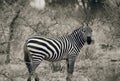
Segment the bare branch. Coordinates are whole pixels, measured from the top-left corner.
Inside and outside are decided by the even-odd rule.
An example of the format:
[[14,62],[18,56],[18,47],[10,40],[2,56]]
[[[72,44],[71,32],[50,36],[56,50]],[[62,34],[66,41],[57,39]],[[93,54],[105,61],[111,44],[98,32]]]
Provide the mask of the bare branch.
[[1,23],[2,30],[5,40],[6,41],[7,41],[7,37],[6,39],[4,28],[2,24]]

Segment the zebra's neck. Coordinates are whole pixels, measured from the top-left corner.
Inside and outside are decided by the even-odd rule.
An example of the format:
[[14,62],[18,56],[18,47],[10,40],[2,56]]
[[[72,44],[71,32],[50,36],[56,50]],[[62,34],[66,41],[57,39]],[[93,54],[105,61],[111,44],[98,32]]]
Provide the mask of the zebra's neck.
[[81,32],[80,34],[78,33],[73,33],[68,36],[72,42],[74,42],[76,47],[78,48],[82,48],[85,43],[85,40]]

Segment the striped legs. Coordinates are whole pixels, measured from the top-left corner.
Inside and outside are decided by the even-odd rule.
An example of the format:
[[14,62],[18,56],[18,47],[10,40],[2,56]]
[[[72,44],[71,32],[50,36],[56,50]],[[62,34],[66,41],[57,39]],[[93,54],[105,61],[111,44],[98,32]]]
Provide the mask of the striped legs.
[[71,57],[67,59],[67,74],[66,81],[72,81],[72,76],[73,74],[75,61],[76,57]]
[[27,81],[31,81],[31,77],[34,76],[35,80],[35,81],[39,81],[39,79],[37,73],[35,73],[35,70],[39,64],[30,64],[30,66],[28,68],[29,73],[29,77],[28,77]]

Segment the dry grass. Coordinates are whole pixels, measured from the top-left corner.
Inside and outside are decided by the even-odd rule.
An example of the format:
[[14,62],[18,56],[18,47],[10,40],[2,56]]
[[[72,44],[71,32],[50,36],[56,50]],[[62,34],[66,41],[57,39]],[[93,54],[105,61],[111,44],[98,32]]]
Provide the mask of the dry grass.
[[[90,58],[84,58],[86,56],[81,54],[77,59],[75,66],[75,68],[73,76],[73,81],[119,81],[120,69],[119,60],[120,55],[120,51],[118,50],[113,50],[111,51],[107,51],[103,52],[102,56],[98,57],[95,58],[97,59],[90,59],[95,57],[93,53]],[[28,73],[26,68],[24,62],[20,61],[16,62],[13,62],[7,65],[3,63],[3,64],[0,65],[0,81],[25,81],[27,79],[28,75]],[[65,67],[62,70],[62,71],[55,72],[53,73],[50,67],[50,63],[46,61],[43,61],[37,69],[36,71],[38,74],[41,80],[44,81],[48,80],[51,81],[65,81],[66,73],[66,66],[65,61],[62,61],[60,62],[62,67]],[[84,49],[83,51],[80,53],[84,53]],[[82,56],[84,59],[81,59]]]

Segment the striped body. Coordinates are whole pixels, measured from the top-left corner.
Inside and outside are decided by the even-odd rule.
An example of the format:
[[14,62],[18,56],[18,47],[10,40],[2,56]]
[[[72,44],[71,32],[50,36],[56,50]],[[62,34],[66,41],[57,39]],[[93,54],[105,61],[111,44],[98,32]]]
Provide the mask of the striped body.
[[[83,44],[84,46],[85,41],[83,41],[80,45],[80,47],[76,44],[78,43],[74,44],[74,41],[70,38],[72,37],[66,36],[65,36],[57,38],[49,38],[36,36],[34,37],[33,37],[27,40],[27,45],[28,51],[29,51],[34,63],[40,63],[42,60],[53,61],[51,62],[56,61],[67,59],[69,56],[77,56],[77,55],[79,52],[80,48],[82,48]],[[72,55],[73,54],[75,55]]]
[[[67,62],[67,72],[68,74],[66,79],[67,81],[71,81],[70,79],[74,69],[74,65],[76,58],[79,53],[81,48],[82,48],[86,41],[89,45],[91,43],[91,39],[92,29],[89,27],[84,27],[86,28],[80,27],[82,28],[79,28],[72,32],[71,34],[64,36],[54,38],[50,38],[39,36],[35,36],[28,39],[25,44],[24,51],[24,55],[25,55],[24,57],[28,70],[30,74],[34,74],[35,70],[42,60],[46,60],[49,61],[54,62],[62,60],[66,60]],[[39,81],[39,79],[36,75],[35,80],[35,81]],[[31,75],[30,75],[27,81],[31,81]]]

